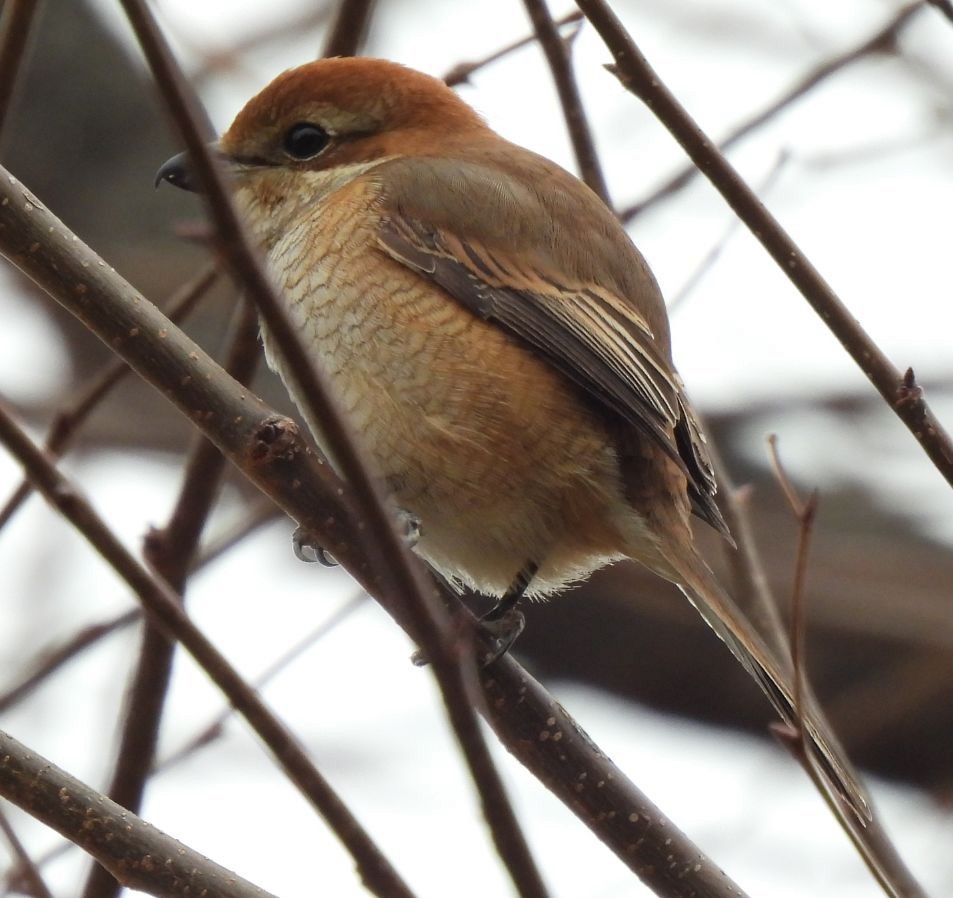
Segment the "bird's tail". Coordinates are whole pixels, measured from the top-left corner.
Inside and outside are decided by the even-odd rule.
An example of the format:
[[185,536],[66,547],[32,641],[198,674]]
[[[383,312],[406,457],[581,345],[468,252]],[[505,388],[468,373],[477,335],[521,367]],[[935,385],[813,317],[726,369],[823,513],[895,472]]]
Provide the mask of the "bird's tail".
[[790,662],[780,663],[733,600],[720,585],[700,557],[693,552],[691,561],[676,565],[680,575],[679,586],[701,615],[760,686],[784,722],[794,730],[806,735],[805,743],[812,756],[812,760],[830,792],[852,811],[862,826],[871,820],[871,810],[866,791],[852,773],[844,752],[806,684],[801,691],[796,705]]

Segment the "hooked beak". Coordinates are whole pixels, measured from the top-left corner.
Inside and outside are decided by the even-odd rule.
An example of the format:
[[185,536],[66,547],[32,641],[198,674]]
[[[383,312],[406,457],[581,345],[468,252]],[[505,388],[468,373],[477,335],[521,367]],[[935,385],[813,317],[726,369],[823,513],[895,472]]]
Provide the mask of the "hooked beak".
[[[181,152],[164,162],[156,173],[154,183],[156,188],[164,181],[180,189],[197,193],[204,192],[192,168],[189,157],[187,152]],[[211,153],[217,160],[223,163],[233,163],[232,159],[222,152],[217,142],[212,142],[208,146]]]
[[164,181],[178,188],[193,192],[201,192],[200,188],[190,166],[187,152],[182,152],[167,160],[157,171],[154,182],[156,188]]

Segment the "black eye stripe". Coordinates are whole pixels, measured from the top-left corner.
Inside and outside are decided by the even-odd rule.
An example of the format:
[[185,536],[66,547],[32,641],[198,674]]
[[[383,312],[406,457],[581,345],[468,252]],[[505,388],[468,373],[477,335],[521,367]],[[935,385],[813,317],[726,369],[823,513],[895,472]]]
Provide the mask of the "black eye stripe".
[[284,151],[290,158],[302,161],[311,159],[320,154],[328,145],[330,137],[325,129],[318,125],[308,122],[301,122],[291,126],[284,135],[282,146]]

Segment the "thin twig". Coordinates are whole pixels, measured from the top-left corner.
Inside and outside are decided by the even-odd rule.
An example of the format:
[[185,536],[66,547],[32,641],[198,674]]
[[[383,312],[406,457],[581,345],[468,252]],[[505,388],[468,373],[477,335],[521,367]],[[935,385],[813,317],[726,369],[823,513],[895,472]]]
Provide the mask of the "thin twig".
[[9,845],[16,862],[14,867],[7,876],[8,890],[19,892],[37,898],[53,898],[53,894],[43,878],[38,865],[26,850],[4,812],[0,805],[0,829]]
[[[926,0],[918,0],[900,9],[886,25],[857,45],[833,57],[803,76],[783,94],[758,112],[750,116],[735,126],[717,145],[722,154],[747,136],[769,122],[794,103],[833,75],[874,53],[882,52],[894,46],[900,33],[915,13],[924,7]],[[688,164],[641,200],[620,211],[619,218],[628,223],[662,200],[670,196],[688,184],[701,169],[694,164]]]
[[[460,62],[456,64],[444,74],[443,79],[448,86],[453,87],[469,82],[470,76],[477,71],[520,49],[533,43],[537,38],[535,33],[511,43],[476,61]],[[578,24],[583,18],[582,13],[577,10],[566,15],[556,20],[555,25],[560,28],[568,24]]]
[[[85,627],[61,645],[43,650],[36,655],[32,665],[32,670],[6,692],[0,695],[0,714],[20,702],[42,683],[74,658],[108,636],[141,620],[143,611],[137,607],[105,621]],[[195,573],[216,560],[267,522],[274,519],[278,512],[273,502],[262,496],[262,501],[255,505],[247,516],[206,546],[191,568],[190,573]]]
[[109,635],[135,623],[142,617],[139,608],[123,613],[107,621],[85,627],[61,645],[52,649],[45,649],[38,654],[39,660],[33,662],[33,669],[17,683],[0,696],[0,713],[4,712],[25,698],[54,673],[71,660]]
[[920,444],[939,472],[953,486],[953,443],[928,406],[912,378],[905,378],[863,329],[844,304],[770,212],[766,209],[736,171],[702,131],[660,79],[604,0],[579,0],[579,5],[607,44],[615,59],[612,70],[623,86],[642,99],[721,194],[810,304]]
[[0,794],[89,853],[127,887],[161,898],[176,896],[183,898],[275,898],[270,894],[211,861],[150,825],[60,769],[46,759],[0,730]]
[[[114,357],[107,363],[55,411],[45,442],[45,450],[58,459],[72,443],[82,425],[117,384],[131,371],[122,359]],[[213,261],[209,263],[197,274],[175,292],[168,302],[167,312],[171,321],[180,322],[193,310],[198,302],[205,296],[220,274],[219,264]],[[24,478],[0,511],[0,530],[6,525],[32,492],[30,481]]]
[[810,690],[807,684],[805,649],[806,623],[804,586],[806,577],[808,552],[818,506],[818,492],[814,489],[806,500],[802,500],[786,472],[779,456],[777,436],[772,434],[768,436],[769,455],[775,477],[798,524],[798,543],[792,591],[792,610],[790,630],[790,650],[794,667],[794,706],[796,717],[796,730],[792,732],[773,727],[775,733],[811,778],[871,873],[886,894],[892,898],[914,898],[925,895],[918,883],[912,878],[880,827],[861,827],[852,814],[845,813],[839,801],[829,793],[810,747],[809,737],[800,714]]
[[126,582],[155,621],[183,645],[254,729],[292,781],[309,800],[350,853],[367,888],[380,898],[413,898],[412,893],[347,807],[310,760],[305,749],[208,639],[192,622],[181,606],[181,599],[165,581],[156,577],[129,552],[74,486],[27,436],[0,403],[0,440],[21,465],[50,503],[71,522],[92,546]]
[[353,56],[358,55],[366,39],[377,0],[340,0],[322,52],[323,57]]
[[[110,798],[134,813],[140,810],[146,783],[154,765],[155,752],[172,670],[175,644],[162,629],[146,619],[137,664],[127,696],[115,766],[108,792]],[[178,497],[168,522],[164,528],[150,532],[146,538],[144,554],[154,571],[182,597],[202,532],[215,503],[225,470],[226,461],[215,445],[195,433]],[[259,357],[257,342],[258,324],[254,310],[248,303],[239,303],[229,339],[230,348],[224,369],[240,383],[247,385],[256,370]],[[93,865],[82,893],[83,898],[115,898],[120,888],[118,881],[101,865]]]
[[[333,630],[367,601],[367,594],[363,590],[340,607],[310,632],[271,663],[251,684],[254,689],[259,691],[321,639]],[[178,765],[201,749],[207,747],[223,735],[225,723],[235,714],[235,708],[228,706],[192,738],[183,743],[178,749],[155,764],[151,775],[159,776]],[[73,843],[68,841],[59,844],[36,860],[35,864],[39,869],[58,858],[72,847]],[[135,619],[142,617],[137,608]],[[5,878],[8,883],[11,879],[11,874]]]
[[6,0],[0,11],[0,138],[7,120],[12,99],[13,99],[24,54],[29,43],[31,24],[38,5],[37,0]]
[[953,2],[950,0],[928,0],[928,2],[950,21],[953,24]]
[[309,421],[321,422],[322,435],[353,492],[365,526],[359,535],[366,554],[379,575],[394,582],[394,597],[404,605],[412,625],[411,634],[431,664],[450,721],[476,787],[497,850],[522,898],[545,898],[548,894],[485,740],[473,705],[478,699],[473,656],[466,657],[453,637],[449,616],[434,595],[431,584],[398,535],[378,484],[371,478],[350,428],[324,378],[315,368],[288,319],[283,304],[259,261],[257,252],[239,218],[227,188],[196,125],[197,102],[144,0],[122,0],[122,5],[145,54],[167,108],[181,134],[200,184],[205,188],[209,211],[233,274],[255,304],[286,365],[288,373],[304,403],[304,412]]
[[559,34],[558,27],[551,17],[545,0],[524,0],[524,5],[528,13],[552,74],[582,180],[611,208],[611,199],[595,146],[587,116],[573,71],[570,47]]
[[[774,652],[777,658],[783,660],[789,658],[790,648],[787,638],[787,632],[776,601],[770,589],[764,567],[761,563],[754,534],[743,499],[735,485],[716,445],[708,444],[713,466],[719,488],[718,503],[736,543],[736,549],[726,544],[725,553],[734,575],[735,590],[732,595]],[[856,773],[851,770],[851,774],[857,779]]]
[[[680,288],[673,293],[666,305],[670,316],[680,307],[715,264],[730,240],[738,229],[741,223],[737,216],[732,215],[728,224],[719,237],[689,275]],[[755,188],[757,194],[762,197],[771,187],[790,158],[790,154],[786,151],[782,150],[766,176]]]
[[[251,685],[259,692],[303,654],[331,632],[368,601],[367,595],[363,590],[349,599],[328,617],[274,660],[265,670],[251,681]],[[227,722],[235,713],[231,706],[225,708],[195,735],[155,765],[154,773],[159,774],[171,769],[220,737]]]
[[818,491],[813,489],[807,500],[802,500],[786,473],[779,456],[777,436],[771,433],[768,437],[769,453],[773,471],[788,504],[798,522],[799,535],[791,602],[790,651],[793,666],[794,688],[794,710],[798,718],[799,732],[798,737],[802,743],[802,751],[805,757],[810,757],[805,729],[801,724],[802,703],[807,680],[805,651],[806,621],[804,584],[807,570],[807,560],[819,499]]

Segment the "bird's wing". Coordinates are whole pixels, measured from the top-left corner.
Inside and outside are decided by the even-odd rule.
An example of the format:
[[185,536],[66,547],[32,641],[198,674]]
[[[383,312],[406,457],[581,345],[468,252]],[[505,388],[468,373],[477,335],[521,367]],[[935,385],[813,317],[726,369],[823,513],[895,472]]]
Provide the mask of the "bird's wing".
[[659,444],[687,475],[693,511],[729,538],[728,530],[714,501],[715,481],[702,435],[678,377],[656,344],[656,335],[634,305],[596,282],[570,279],[563,273],[518,259],[514,254],[476,239],[459,237],[449,228],[435,225],[393,209],[384,217],[377,238],[382,249],[394,259],[431,279],[476,315],[493,322],[529,344],[549,362],[598,401]]

